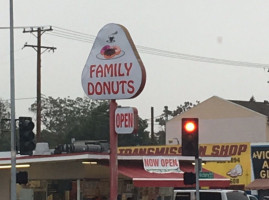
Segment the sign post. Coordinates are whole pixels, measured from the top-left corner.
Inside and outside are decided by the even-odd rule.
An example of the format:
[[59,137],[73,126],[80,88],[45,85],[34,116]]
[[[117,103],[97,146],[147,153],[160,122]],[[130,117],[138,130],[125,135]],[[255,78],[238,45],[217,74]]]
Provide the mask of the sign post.
[[110,110],[109,108],[110,116],[110,200],[117,200],[118,186],[118,168],[117,155],[118,139],[115,128],[115,112],[117,108],[116,99],[127,99],[134,98],[140,94],[145,86],[146,78],[146,74],[144,66],[127,29],[121,25],[112,23],[106,25],[99,31],[83,70],[81,79],[84,92],[90,98],[97,100],[110,100]]
[[110,196],[111,198],[109,199],[117,199],[118,183],[118,169],[117,154],[118,140],[118,136],[115,131],[115,111],[117,107],[117,104],[115,100],[111,100],[110,102],[110,106],[109,110],[110,114]]

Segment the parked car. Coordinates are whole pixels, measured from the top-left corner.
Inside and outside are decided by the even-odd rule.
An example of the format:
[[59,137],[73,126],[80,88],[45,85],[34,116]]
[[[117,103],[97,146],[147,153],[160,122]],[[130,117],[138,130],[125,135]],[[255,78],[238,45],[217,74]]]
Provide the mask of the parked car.
[[[248,196],[247,195],[244,191],[238,190],[200,190],[199,193],[200,200],[249,200]],[[173,200],[196,200],[196,190],[174,190]]]
[[269,200],[269,196],[263,196],[262,200]]
[[251,200],[258,200],[258,198],[256,196],[252,195],[247,195],[248,199]]

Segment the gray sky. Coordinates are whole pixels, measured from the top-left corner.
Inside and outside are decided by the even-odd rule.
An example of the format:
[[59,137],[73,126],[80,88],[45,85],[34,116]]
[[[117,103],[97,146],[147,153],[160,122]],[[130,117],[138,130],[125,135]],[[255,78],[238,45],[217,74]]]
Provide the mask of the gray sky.
[[[129,31],[135,44],[141,47],[148,47],[166,51],[197,56],[253,63],[269,64],[269,1],[231,0],[204,0],[198,1],[167,0],[139,0],[135,1],[117,0],[112,1],[74,0],[22,0],[14,2],[14,26],[44,26],[51,25],[55,31],[43,33],[42,38],[42,45],[56,47],[57,49],[54,53],[46,52],[42,54],[42,94],[55,97],[83,97],[84,93],[81,84],[81,74],[93,43],[63,38],[63,29],[68,29],[67,34],[75,34],[74,31],[85,34],[83,38],[97,35],[98,31],[105,25],[109,23],[117,23],[126,27]],[[136,107],[142,119],[150,118],[150,109],[152,105],[155,109],[155,116],[160,115],[165,104],[172,110],[186,101],[203,101],[215,95],[225,99],[242,100],[249,100],[253,94],[257,101],[269,100],[268,86],[269,74],[265,68],[235,66],[220,64],[193,61],[145,53],[138,49],[147,73],[147,81],[144,89],[140,95],[134,99],[117,101],[119,105]],[[16,101],[16,117],[30,114],[26,111],[34,101],[36,94],[36,51],[30,47],[22,49],[25,43],[35,45],[37,41],[34,35],[27,33],[22,33],[22,29],[15,29],[15,72],[16,98],[34,98],[32,99]],[[0,78],[1,82],[0,91],[0,99],[10,99],[10,63],[9,30],[0,29],[0,70]],[[9,27],[9,1],[0,0],[0,27]]]

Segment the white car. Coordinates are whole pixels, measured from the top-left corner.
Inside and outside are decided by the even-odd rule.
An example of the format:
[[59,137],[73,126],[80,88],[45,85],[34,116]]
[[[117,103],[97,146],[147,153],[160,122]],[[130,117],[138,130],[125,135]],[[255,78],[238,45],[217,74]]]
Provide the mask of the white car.
[[[200,200],[250,200],[245,192],[240,190],[231,190],[212,189],[208,190],[200,190],[199,193]],[[174,193],[173,200],[196,200],[196,190],[190,190],[186,189],[188,190],[174,190]]]

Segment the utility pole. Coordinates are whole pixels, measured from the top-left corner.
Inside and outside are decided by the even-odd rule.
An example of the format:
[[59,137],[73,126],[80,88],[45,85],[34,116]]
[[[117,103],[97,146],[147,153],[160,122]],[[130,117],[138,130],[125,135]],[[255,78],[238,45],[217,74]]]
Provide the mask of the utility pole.
[[[50,27],[46,29],[42,27],[37,27],[39,28],[30,28],[30,30],[23,29],[23,33],[32,33],[36,32],[37,34],[37,45],[31,45],[25,44],[24,47],[31,47],[35,49],[37,53],[37,104],[36,123],[36,141],[39,142],[40,142],[41,136],[41,54],[47,50],[52,50],[54,53],[55,47],[42,46],[41,43],[41,38],[42,34],[46,32],[46,31],[50,31],[54,30]],[[45,50],[41,52],[41,49],[43,49]]]
[[168,114],[171,114],[171,111],[168,110],[168,106],[164,106],[165,120],[165,134],[164,141],[165,139],[164,144],[166,144],[166,124],[168,120]]
[[153,146],[155,144],[154,129],[154,107],[151,107],[151,142]]

